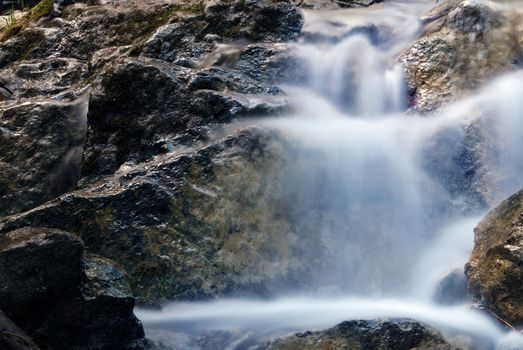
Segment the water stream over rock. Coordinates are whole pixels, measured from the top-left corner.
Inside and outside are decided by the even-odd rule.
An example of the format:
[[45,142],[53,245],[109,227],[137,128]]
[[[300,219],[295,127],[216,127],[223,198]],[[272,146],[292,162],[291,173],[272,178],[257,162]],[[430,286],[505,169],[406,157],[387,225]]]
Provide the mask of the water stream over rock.
[[[435,326],[450,338],[465,335],[486,349],[520,349],[523,343],[521,337],[509,334],[484,314],[472,308],[469,301],[449,297],[451,306],[441,304],[442,278],[455,270],[459,274],[470,254],[473,244],[473,228],[488,208],[523,185],[517,176],[523,169],[523,129],[522,116],[523,76],[520,71],[498,79],[478,93],[446,107],[430,118],[421,117],[412,111],[406,112],[410,103],[401,65],[396,58],[415,40],[419,27],[418,17],[431,5],[426,2],[392,2],[379,9],[367,9],[307,12],[303,38],[296,46],[294,54],[307,63],[306,86],[289,86],[285,88],[294,110],[289,115],[254,121],[257,125],[276,130],[301,148],[298,156],[309,165],[305,174],[299,168],[287,176],[296,180],[299,193],[294,193],[296,209],[314,202],[323,212],[337,215],[318,215],[321,243],[331,253],[329,262],[319,267],[312,276],[316,291],[287,290],[269,300],[234,299],[192,303],[171,303],[159,311],[137,310],[138,317],[144,322],[149,337],[167,345],[176,343],[176,348],[198,349],[206,347],[194,339],[204,337],[222,338],[221,346],[230,349],[253,349],[273,336],[332,326],[345,320],[387,317],[410,317]],[[471,182],[461,183],[466,173]],[[476,130],[481,123],[482,134]]]

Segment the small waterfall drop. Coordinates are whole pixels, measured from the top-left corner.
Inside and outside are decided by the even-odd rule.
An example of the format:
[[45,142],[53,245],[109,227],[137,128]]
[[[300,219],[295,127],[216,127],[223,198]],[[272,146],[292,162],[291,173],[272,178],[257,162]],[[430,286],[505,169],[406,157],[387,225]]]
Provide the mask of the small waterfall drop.
[[[237,299],[194,303],[173,303],[158,311],[138,310],[137,314],[151,334],[167,343],[174,340],[181,348],[200,349],[179,337],[217,330],[236,332],[242,335],[230,342],[229,349],[248,349],[257,340],[292,332],[329,327],[344,320],[386,317],[411,317],[435,326],[447,335],[463,334],[473,337],[490,349],[518,349],[522,342],[521,337],[504,331],[485,315],[473,310],[469,302],[451,306],[438,305],[433,298],[441,278],[450,271],[464,267],[473,246],[473,229],[487,208],[463,191],[450,190],[447,168],[459,162],[470,126],[481,122],[493,143],[485,146],[482,162],[488,169],[492,187],[491,204],[523,186],[518,174],[523,173],[523,106],[520,98],[523,94],[523,72],[500,78],[473,96],[455,103],[431,118],[402,113],[407,107],[403,69],[395,59],[414,39],[419,28],[418,17],[431,4],[421,2],[389,3],[382,10],[368,9],[306,13],[305,41],[296,46],[296,56],[304,60],[309,68],[306,87],[287,87],[286,91],[295,108],[291,115],[257,121],[263,126],[277,130],[304,149],[300,156],[314,166],[289,174],[303,191],[297,194],[297,208],[312,197],[327,211],[335,212],[342,221],[333,221],[331,217],[318,217],[322,244],[332,253],[329,268],[316,274],[317,293],[313,296],[279,297],[269,301]],[[489,113],[475,113],[478,109]]]

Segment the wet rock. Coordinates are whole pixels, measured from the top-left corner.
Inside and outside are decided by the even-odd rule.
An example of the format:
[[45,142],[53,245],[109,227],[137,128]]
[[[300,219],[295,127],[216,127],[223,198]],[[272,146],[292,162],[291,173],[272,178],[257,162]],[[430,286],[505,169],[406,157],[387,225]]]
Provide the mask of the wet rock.
[[423,349],[430,350],[451,350],[456,349],[444,340],[438,331],[430,327],[409,319],[384,319],[386,320],[356,321],[346,321],[332,328],[323,331],[307,332],[274,341],[266,348],[270,350],[283,350],[302,349],[306,350],[335,349],[398,350]]
[[479,87],[499,73],[517,69],[522,50],[521,44],[518,40],[520,30],[518,27],[522,17],[522,12],[512,8],[507,11],[493,3],[463,1],[458,3],[454,2],[444,2],[422,19],[426,33],[409,49],[403,54],[401,59],[404,63],[408,82],[413,95],[415,108],[421,111],[430,111]]
[[454,210],[460,211],[465,209],[469,212],[478,212],[484,210],[497,203],[500,199],[496,193],[498,187],[496,177],[489,169],[489,164],[494,164],[495,156],[493,151],[500,147],[494,143],[495,138],[494,133],[496,121],[487,116],[480,116],[464,127],[444,129],[438,132],[424,145],[423,160],[423,165],[427,172],[437,179],[439,183],[451,196],[455,205]]
[[513,325],[519,325],[523,324],[523,233],[523,191],[520,191],[504,201],[484,218],[475,229],[475,246],[465,271],[469,279],[469,289],[482,304],[489,310]]
[[143,48],[136,48],[146,57],[158,58],[170,62],[174,62],[186,66],[192,66],[217,47],[218,43],[227,43],[238,40],[272,42],[279,42],[297,39],[303,24],[303,18],[298,9],[292,5],[284,2],[256,1],[235,1],[231,2],[215,0],[217,1],[207,1],[203,8],[191,8],[175,17],[170,23],[162,27],[144,44]]
[[85,349],[143,349],[146,345],[142,324],[133,314],[134,302],[127,278],[127,274],[112,262],[106,259],[91,257],[84,261],[86,280],[81,286],[81,294],[74,290],[67,294],[52,307],[44,322],[38,328],[35,335],[35,339],[43,348],[50,349],[78,348]]
[[50,58],[46,59],[33,61],[23,61],[15,67],[0,71],[0,75],[6,80],[6,86],[12,91],[8,99],[38,97],[44,96],[50,97],[75,87],[75,85],[86,77],[87,69],[87,65],[84,63],[75,59],[61,58]]
[[259,81],[272,84],[304,81],[307,70],[304,62],[294,55],[292,47],[284,43],[278,43],[276,44],[251,44],[242,49],[238,54],[237,60],[231,64],[232,67],[241,71],[253,78]]
[[17,326],[0,310],[0,348],[6,350],[39,350],[40,348],[35,344],[31,338],[27,335]]
[[232,6],[225,1],[217,0],[208,2],[204,10],[205,20],[209,23],[208,28],[209,33],[222,35],[227,38],[236,39],[245,39],[253,41],[285,41],[297,38],[303,24],[303,19],[301,14],[298,9],[291,4],[279,1],[275,2],[265,1],[235,1]]
[[[244,130],[192,152],[167,154],[138,166],[123,167],[116,175],[91,184],[23,214],[5,218],[0,224],[3,232],[22,226],[39,225],[62,228],[81,236],[89,251],[116,260],[130,273],[133,292],[145,302],[169,299],[186,299],[203,298],[233,293],[253,293],[258,295],[287,286],[296,287],[310,282],[312,266],[321,265],[323,251],[314,227],[301,229],[292,225],[301,215],[310,215],[313,222],[314,215],[291,210],[294,196],[289,203],[282,199],[282,192],[291,190],[293,181],[285,175],[285,168],[293,162],[292,147],[271,133],[256,128]],[[307,273],[309,279],[301,278]]]
[[46,34],[44,30],[39,28],[29,28],[19,33],[4,43],[0,43],[0,68],[3,68],[16,61],[34,57],[42,58],[41,57],[46,55],[47,48],[46,45]]
[[23,228],[0,235],[0,305],[8,317],[23,329],[43,349],[79,348],[84,349],[142,349],[145,345],[142,325],[133,314],[134,302],[125,272],[109,260],[95,257],[83,259],[84,245],[75,235],[54,229],[38,228]]
[[56,300],[68,289],[80,283],[81,275],[81,258],[83,250],[83,245],[77,237],[71,234],[59,230],[32,228],[22,228],[0,236],[0,260],[2,268],[0,272],[0,307],[18,323],[23,326],[19,321],[27,322],[23,317],[51,300]]
[[286,102],[270,87],[265,86],[240,73],[214,68],[197,72],[179,66],[151,61],[129,60],[124,63],[109,67],[95,82],[89,108],[87,141],[84,153],[83,173],[88,176],[94,173],[101,174],[111,173],[124,163],[144,161],[154,155],[166,152],[181,140],[187,144],[196,141],[202,140],[213,126],[227,122],[240,115],[260,115],[273,112],[284,107]]
[[435,302],[440,304],[449,305],[458,304],[466,301],[468,295],[467,292],[467,279],[465,275],[463,270],[460,269],[449,272],[441,278],[440,282],[438,286],[435,294],[433,298]]
[[52,102],[32,102],[0,106],[0,216],[14,213],[29,209],[59,195],[75,186],[80,176],[79,170],[81,157],[81,149],[85,136],[85,118],[87,111],[87,101],[85,96],[71,103]]

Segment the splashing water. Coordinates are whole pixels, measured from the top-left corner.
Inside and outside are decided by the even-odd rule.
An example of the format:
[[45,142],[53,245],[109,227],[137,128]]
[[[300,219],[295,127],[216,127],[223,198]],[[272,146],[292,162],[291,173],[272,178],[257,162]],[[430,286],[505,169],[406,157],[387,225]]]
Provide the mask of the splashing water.
[[[500,78],[473,96],[452,105],[431,118],[403,114],[405,89],[401,66],[394,60],[414,39],[419,28],[417,18],[428,6],[423,2],[389,4],[381,10],[346,10],[334,12],[307,12],[304,36],[308,39],[296,47],[296,55],[306,61],[309,67],[308,88],[287,87],[287,92],[295,107],[292,115],[258,121],[262,126],[279,130],[284,136],[304,147],[303,159],[311,158],[310,149],[320,150],[319,155],[308,160],[314,166],[302,185],[303,191],[321,185],[321,200],[344,221],[340,224],[320,223],[322,240],[335,262],[314,281],[319,290],[338,290],[335,296],[308,297],[287,295],[270,301],[248,300],[226,300],[192,303],[173,303],[158,311],[138,310],[137,314],[144,323],[150,337],[183,349],[205,348],[187,339],[211,331],[227,331],[235,334],[224,348],[247,349],[258,341],[292,332],[329,327],[344,320],[389,317],[410,317],[435,326],[449,336],[466,334],[486,347],[506,350],[523,348],[522,336],[511,333],[507,334],[487,316],[472,309],[468,302],[452,306],[439,305],[432,299],[443,275],[464,265],[473,247],[473,229],[487,208],[523,186],[519,174],[523,173],[523,104],[523,72]],[[480,124],[489,141],[483,145],[481,164],[486,168],[488,192],[471,194],[469,189],[451,187],[461,179],[459,165],[471,129]]]

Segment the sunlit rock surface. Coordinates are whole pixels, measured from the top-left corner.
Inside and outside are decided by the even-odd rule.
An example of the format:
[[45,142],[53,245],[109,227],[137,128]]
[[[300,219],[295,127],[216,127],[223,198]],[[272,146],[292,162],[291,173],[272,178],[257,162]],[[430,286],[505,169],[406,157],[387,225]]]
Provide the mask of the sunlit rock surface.
[[458,1],[452,0],[443,2],[423,18],[425,34],[409,49],[402,56],[400,60],[404,63],[413,106],[419,111],[432,111],[443,104],[470,93],[500,73],[521,69],[523,34],[521,25],[523,16],[520,5],[502,2]]
[[475,230],[475,247],[470,260],[466,268],[466,272],[469,279],[469,288],[481,303],[492,312],[513,325],[519,325],[523,324],[523,199],[523,192],[520,191],[501,203],[482,220]]

